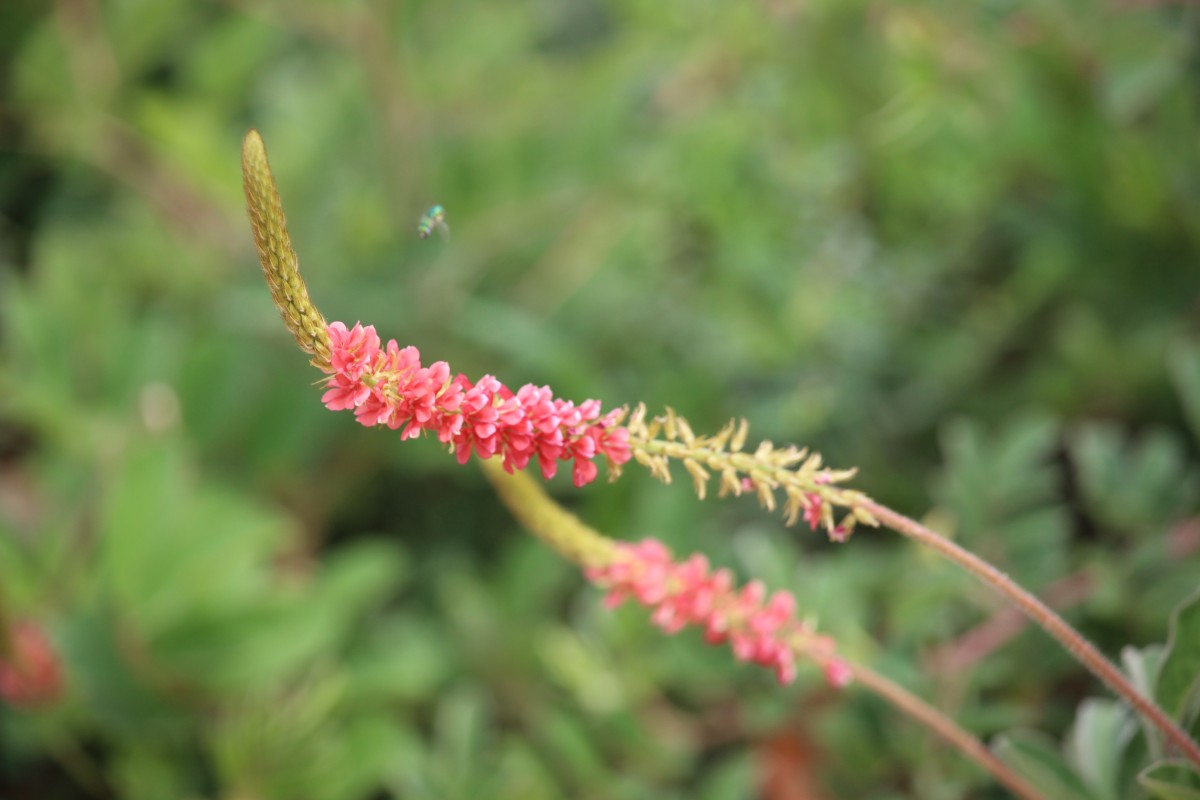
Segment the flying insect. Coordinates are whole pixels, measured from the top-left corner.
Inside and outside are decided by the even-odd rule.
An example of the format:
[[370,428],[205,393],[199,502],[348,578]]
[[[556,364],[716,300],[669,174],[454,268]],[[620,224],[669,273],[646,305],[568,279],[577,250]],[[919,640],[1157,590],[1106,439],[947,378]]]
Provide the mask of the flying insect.
[[420,219],[417,230],[418,236],[422,239],[428,238],[435,228],[439,230],[444,238],[448,240],[450,231],[446,219],[445,209],[440,205],[432,205]]

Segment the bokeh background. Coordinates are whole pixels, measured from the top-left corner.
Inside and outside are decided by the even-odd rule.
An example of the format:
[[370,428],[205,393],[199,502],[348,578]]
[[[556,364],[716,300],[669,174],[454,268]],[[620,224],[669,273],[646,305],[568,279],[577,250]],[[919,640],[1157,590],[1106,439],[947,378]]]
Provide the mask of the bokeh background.
[[[635,608],[608,613],[578,573],[519,530],[472,466],[461,467],[432,440],[406,442],[321,408],[315,374],[280,323],[257,268],[240,188],[240,137],[253,126],[265,137],[312,297],[329,319],[362,320],[469,375],[551,384],[563,397],[675,407],[701,432],[746,415],[755,437],[814,446],[834,465],[861,467],[855,486],[957,538],[1057,604],[1109,654],[1165,641],[1169,610],[1197,586],[1200,402],[1200,19],[1191,3],[1124,0],[577,2],[246,0],[3,0],[0,28],[0,601],[47,633],[66,670],[61,697],[35,709],[0,708],[0,795],[7,798],[770,798],[1001,798],[980,771],[863,691],[832,692],[812,670],[787,689],[694,636],[662,637]],[[623,539],[651,535],[797,593],[804,609],[850,653],[929,698],[981,737],[1033,729],[1056,751],[1085,699],[1103,691],[1038,631],[978,632],[1001,606],[990,593],[893,534],[864,530],[840,547],[764,513],[749,499],[697,502],[685,480],[663,487],[633,465],[620,482],[576,491],[560,476],[551,490],[592,525]],[[433,202],[447,207],[451,240],[416,238],[417,218]]]

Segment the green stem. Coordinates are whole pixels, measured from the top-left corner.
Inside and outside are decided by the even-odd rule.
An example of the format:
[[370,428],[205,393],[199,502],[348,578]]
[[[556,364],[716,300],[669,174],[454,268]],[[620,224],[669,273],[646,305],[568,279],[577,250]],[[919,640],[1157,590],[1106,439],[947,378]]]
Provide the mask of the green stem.
[[1109,661],[1084,637],[1044,603],[992,565],[921,524],[871,500],[862,502],[866,511],[884,526],[933,549],[992,587],[1015,605],[1028,617],[1053,637],[1084,666],[1159,729],[1186,758],[1200,767],[1200,748],[1164,710],[1137,690],[1115,666]]

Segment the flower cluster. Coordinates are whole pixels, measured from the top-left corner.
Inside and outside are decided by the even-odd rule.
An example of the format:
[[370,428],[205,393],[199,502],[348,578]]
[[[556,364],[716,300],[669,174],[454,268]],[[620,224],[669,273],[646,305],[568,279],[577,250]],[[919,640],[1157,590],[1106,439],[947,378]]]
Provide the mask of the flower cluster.
[[523,386],[515,394],[490,374],[473,383],[461,373],[453,377],[445,361],[423,367],[416,347],[400,348],[393,339],[383,348],[373,326],[363,327],[360,322],[351,329],[336,321],[327,327],[331,357],[323,403],[331,410],[353,409],[360,424],[400,429],[403,440],[431,430],[455,452],[460,463],[465,463],[473,452],[484,460],[498,455],[507,471],[523,470],[535,456],[545,479],[556,475],[559,460],[573,462],[573,480],[577,487],[591,482],[599,472],[594,459],[602,454],[616,468],[631,458],[627,429],[618,424],[624,410],[618,409],[602,415],[600,402],[590,399],[578,405],[555,397],[549,387]]
[[795,618],[795,599],[788,591],[777,591],[768,599],[762,582],[754,581],[737,590],[732,573],[726,569],[711,570],[706,557],[696,553],[683,562],[675,562],[668,548],[656,539],[646,539],[638,544],[620,544],[618,554],[605,566],[589,568],[586,573],[590,581],[608,590],[606,605],[614,608],[631,597],[644,606],[653,609],[652,622],[668,633],[675,633],[689,625],[702,626],[706,640],[712,644],[729,643],[737,659],[772,668],[780,684],[788,684],[795,678],[797,652],[821,656],[827,680],[834,686],[843,686],[850,680],[847,665],[833,657],[834,642],[829,638],[815,634],[810,627]]
[[[671,463],[679,462],[691,476],[697,496],[704,500],[711,480],[716,477],[720,496],[754,494],[765,509],[772,512],[780,502],[777,493],[782,493],[785,523],[790,526],[802,518],[814,530],[823,527],[834,541],[845,542],[859,523],[876,527],[878,523],[867,507],[869,499],[865,494],[839,485],[855,475],[855,469],[833,469],[823,466],[821,455],[793,446],[777,447],[768,441],[762,441],[751,451],[745,450],[749,429],[746,420],[732,420],[715,435],[701,436],[694,433],[689,422],[669,407],[663,415],[649,417],[643,404],[633,410],[626,424],[632,456],[665,483],[672,483]],[[835,519],[835,508],[847,509],[839,521]]]
[[60,661],[51,643],[41,628],[29,622],[22,621],[11,625],[11,636],[7,644],[7,655],[0,655],[0,699],[16,707],[28,708],[50,704],[62,696],[64,681]]

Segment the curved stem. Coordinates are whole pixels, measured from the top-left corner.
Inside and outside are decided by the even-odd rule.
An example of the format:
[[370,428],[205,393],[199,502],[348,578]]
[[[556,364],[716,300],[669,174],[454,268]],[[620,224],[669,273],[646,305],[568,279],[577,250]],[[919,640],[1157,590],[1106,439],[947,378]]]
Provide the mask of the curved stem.
[[[916,522],[874,502],[859,493],[831,486],[828,480],[807,482],[798,478],[773,479],[774,485],[782,485],[793,494],[788,515],[794,519],[805,506],[804,491],[816,492],[825,502],[849,507],[854,515],[844,522],[853,525],[855,519],[871,525],[880,522],[898,532],[929,545],[1000,591],[1062,644],[1107,685],[1155,724],[1186,757],[1200,766],[1200,748],[1158,706],[1138,693],[1119,671],[1088,642],[1046,606],[998,570]],[[309,298],[287,230],[286,220],[260,135],[252,129],[243,140],[243,178],[247,207],[263,272],[283,320],[303,350],[314,356],[312,363],[323,368],[331,362],[325,320]],[[611,555],[612,542],[584,525],[550,499],[529,477],[519,474],[506,477],[501,466],[485,460],[485,472],[518,518],[567,558],[586,565],[601,563]],[[718,458],[732,438],[738,440],[737,451],[745,434],[744,426],[714,438],[713,467],[727,467],[721,475],[737,494],[740,490],[735,464],[726,464]],[[774,456],[775,472],[785,471],[804,455],[788,449]],[[663,452],[656,474],[669,482],[665,459],[678,454]],[[704,469],[689,467],[699,486],[708,478]],[[797,471],[806,474],[815,472],[820,463],[811,459]],[[767,503],[773,483],[767,482],[759,495]],[[0,618],[0,654],[8,638]],[[757,454],[759,461],[770,461],[771,447]],[[853,472],[824,475],[828,479],[849,477]],[[655,444],[648,435],[645,450],[652,451]],[[834,531],[827,509],[823,521]]]
[[1114,692],[1150,721],[1187,758],[1200,767],[1200,748],[1165,711],[1135,688],[1118,669],[1085,638],[1044,603],[992,565],[921,524],[871,500],[865,500],[862,506],[884,526],[935,550],[995,589],[1015,605],[1034,622],[1039,625]]
[[[933,733],[988,771],[997,781],[1022,800],[1044,800],[1044,795],[997,757],[975,737],[968,733],[940,711],[906,689],[864,665],[848,660],[842,655],[837,659],[850,669],[856,682],[874,692],[898,709],[929,729]],[[816,652],[807,654],[822,667],[829,656]]]
[[[480,462],[484,472],[502,501],[524,527],[569,560],[581,566],[600,566],[613,556],[615,542],[588,526],[552,499],[538,483],[523,473],[508,474],[494,459]],[[865,666],[848,660],[840,653],[836,659],[849,668],[857,681],[927,728],[991,774],[997,781],[1023,800],[1045,800],[1041,794],[989,751],[981,742],[939,711],[903,688]],[[814,646],[803,650],[803,654],[820,666],[826,666],[831,655]]]

